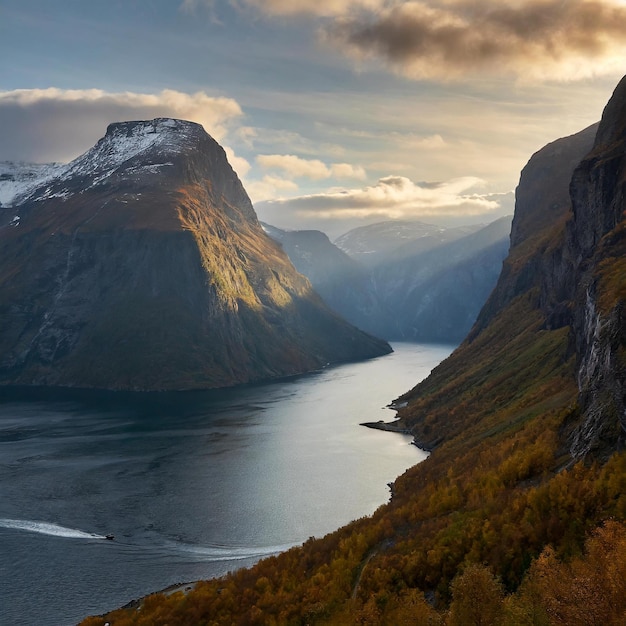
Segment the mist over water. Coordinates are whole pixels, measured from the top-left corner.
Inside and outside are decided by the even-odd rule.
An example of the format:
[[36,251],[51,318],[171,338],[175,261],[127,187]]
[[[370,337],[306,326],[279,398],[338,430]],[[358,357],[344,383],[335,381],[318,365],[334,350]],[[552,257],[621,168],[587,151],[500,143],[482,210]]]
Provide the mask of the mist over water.
[[[342,365],[277,383],[208,392],[149,394],[85,392],[0,392],[0,625],[73,624],[89,614],[103,613],[142,595],[174,584],[220,575],[299,544],[311,536],[321,536],[358,517],[369,514],[389,499],[387,483],[426,456],[404,436],[360,427],[360,422],[395,418],[385,406],[424,377],[453,349],[448,346],[396,344],[392,355],[360,363]],[[113,542],[103,538],[109,533],[116,535]]]

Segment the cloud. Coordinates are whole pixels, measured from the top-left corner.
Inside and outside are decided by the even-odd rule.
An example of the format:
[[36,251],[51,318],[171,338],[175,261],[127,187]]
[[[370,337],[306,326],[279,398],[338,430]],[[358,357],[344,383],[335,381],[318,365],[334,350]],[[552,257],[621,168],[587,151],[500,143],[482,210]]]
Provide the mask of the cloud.
[[482,72],[514,75],[520,78],[569,80],[621,71],[626,47],[626,6],[611,0],[504,0],[500,2],[476,2],[471,0],[389,1],[377,12],[346,15],[325,26],[325,38],[358,59],[378,59],[388,64],[398,73],[414,79],[463,79]]
[[440,134],[436,134],[428,136],[417,136],[413,133],[409,133],[405,135],[398,133],[391,133],[390,136],[396,143],[415,148],[429,150],[433,150],[442,148],[446,146],[446,143]]
[[163,117],[176,117],[201,123],[207,132],[220,142],[225,137],[232,124],[242,116],[242,110],[234,99],[222,97],[212,97],[203,92],[189,94],[173,90],[164,90],[155,94],[146,94],[129,92],[113,93],[95,89],[87,90],[66,90],[50,88],[46,89],[24,89],[0,92],[0,160],[19,160],[40,162],[59,161],[68,161],[91,147],[104,133],[108,124],[117,121]]
[[351,138],[362,140],[372,140],[378,143],[383,142],[388,142],[404,148],[408,147],[421,149],[432,150],[443,148],[448,144],[439,133],[426,135],[412,132],[405,132],[391,131],[383,132],[376,130],[351,129],[345,127],[337,129],[318,122],[316,125],[320,130]]
[[251,168],[250,163],[246,159],[235,154],[232,148],[228,146],[224,146],[228,161],[237,174],[241,178],[245,177],[249,172]]
[[277,209],[302,216],[329,220],[351,218],[368,218],[374,216],[385,219],[414,218],[430,216],[473,215],[492,212],[501,206],[495,198],[469,192],[485,185],[483,180],[473,177],[463,177],[439,183],[418,183],[401,176],[388,176],[379,180],[376,184],[365,188],[334,190],[324,193],[300,196],[294,198],[274,200],[262,203],[264,209],[276,213]]
[[257,163],[264,169],[274,169],[281,170],[291,178],[308,178],[312,180],[320,180],[332,177],[339,178],[354,178],[362,180],[366,179],[366,172],[362,167],[353,165],[346,163],[334,163],[329,166],[317,159],[306,159],[293,155],[258,155],[256,158]]
[[267,175],[260,180],[256,180],[246,183],[246,190],[253,203],[265,201],[275,198],[285,191],[295,191],[299,188],[295,182],[280,177]]
[[330,166],[331,175],[336,178],[341,179],[350,178],[354,179],[365,180],[367,176],[363,167],[353,165],[346,163],[335,163]]
[[[345,152],[345,147],[334,143],[324,142],[316,135],[314,139],[306,137],[299,133],[281,128],[270,128],[242,126],[236,130],[236,138],[247,148],[256,152],[279,149],[294,150],[301,154],[312,155],[322,154],[337,157],[342,156]],[[292,103],[292,111],[298,107],[297,103]],[[283,94],[275,96],[279,99]]]
[[278,169],[283,171],[288,174],[291,178],[300,178],[305,177],[314,180],[320,180],[330,177],[330,172],[326,165],[321,161],[316,159],[303,159],[294,155],[258,155],[256,158],[257,163],[264,169]]

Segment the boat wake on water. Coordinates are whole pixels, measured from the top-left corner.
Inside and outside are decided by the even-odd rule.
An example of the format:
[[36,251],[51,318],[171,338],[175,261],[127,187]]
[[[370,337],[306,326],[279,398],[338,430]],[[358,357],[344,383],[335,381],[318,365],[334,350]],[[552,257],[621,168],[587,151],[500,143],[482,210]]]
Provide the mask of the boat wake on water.
[[[144,558],[157,558],[174,554],[182,556],[187,560],[198,562],[210,562],[233,561],[252,559],[258,559],[277,554],[293,547],[298,543],[269,546],[251,546],[197,545],[168,540],[163,541],[150,545],[144,545],[123,541],[115,541],[118,548],[126,551],[130,550],[144,555]],[[0,518],[0,529],[15,530],[56,537],[89,540],[97,540],[115,539],[112,534],[104,535],[66,527],[52,523],[32,520],[24,520]]]
[[168,542],[163,547],[169,550],[192,556],[201,561],[232,561],[266,557],[280,553],[300,544],[296,543],[263,547],[245,546],[198,545],[188,544],[176,542]]
[[[233,561],[258,558],[274,555],[294,547],[297,543],[269,546],[239,546],[213,545],[197,545],[167,540],[159,544],[142,546],[136,544],[116,541],[120,548],[147,552],[176,553],[198,561]],[[53,523],[31,520],[24,520],[0,518],[0,529],[5,529],[21,531],[50,536],[77,539],[114,539],[112,534],[104,535],[61,526]]]
[[0,528],[18,530],[51,536],[79,539],[106,539],[107,535],[102,535],[65,527],[56,524],[45,522],[30,520],[21,520],[0,518]]

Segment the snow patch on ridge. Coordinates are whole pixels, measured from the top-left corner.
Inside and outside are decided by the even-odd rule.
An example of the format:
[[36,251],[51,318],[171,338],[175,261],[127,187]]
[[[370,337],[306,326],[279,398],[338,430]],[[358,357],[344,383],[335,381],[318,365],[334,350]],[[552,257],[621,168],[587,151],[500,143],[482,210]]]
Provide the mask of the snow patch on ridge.
[[[71,178],[86,178],[88,183],[83,189],[101,185],[114,175],[132,176],[144,174],[157,174],[165,167],[173,165],[171,157],[182,152],[206,134],[201,125],[188,121],[166,118],[159,118],[149,121],[138,121],[115,123],[108,126],[106,134],[95,146],[68,164],[40,164],[4,162],[0,163],[0,208],[16,206],[28,199],[40,200],[52,198],[69,198],[74,192],[63,182]],[[148,155],[144,163],[130,163],[140,155]]]
[[0,162],[0,208],[10,208],[16,199],[27,197],[36,189],[57,177],[65,167],[63,164],[56,163],[46,164],[38,164],[18,162]]

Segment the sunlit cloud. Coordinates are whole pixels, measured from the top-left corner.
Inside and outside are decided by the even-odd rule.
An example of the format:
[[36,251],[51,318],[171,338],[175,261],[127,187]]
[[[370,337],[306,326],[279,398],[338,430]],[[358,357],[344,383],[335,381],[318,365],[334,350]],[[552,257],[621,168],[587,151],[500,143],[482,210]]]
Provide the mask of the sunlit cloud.
[[246,126],[241,126],[234,133],[234,138],[248,149],[258,153],[264,153],[269,150],[275,151],[282,150],[292,150],[305,155],[316,155],[321,154],[330,155],[336,158],[341,157],[345,152],[345,147],[334,143],[321,141],[318,135],[313,139],[295,131],[278,128],[269,128]]
[[254,180],[245,183],[246,189],[253,203],[265,201],[276,198],[286,191],[292,192],[298,190],[298,186],[295,182],[276,176],[266,175],[260,180]]
[[362,167],[353,165],[348,163],[335,163],[328,165],[318,159],[306,159],[293,155],[279,155],[258,155],[256,158],[257,163],[264,169],[272,169],[281,171],[290,178],[308,178],[312,180],[320,180],[332,177],[339,178],[353,178],[363,180],[366,178],[366,172]]
[[[226,137],[229,129],[242,115],[242,110],[235,99],[222,97],[212,97],[203,92],[189,94],[173,90],[164,90],[155,94],[146,94],[130,92],[112,93],[97,89],[83,90],[48,89],[22,89],[10,91],[0,91],[0,115],[3,122],[0,126],[0,160],[20,160],[41,162],[56,161],[68,161],[89,148],[104,134],[107,125],[112,122],[160,117],[175,117],[200,123],[216,140],[221,141]],[[239,161],[238,166],[245,168],[245,164]]]
[[[228,0],[232,6],[250,8],[267,17],[303,16],[313,20],[325,45],[331,43],[340,51],[361,62],[381,62],[398,74],[414,79],[445,80],[468,80],[477,75],[510,76],[525,80],[577,80],[593,76],[614,74],[622,72],[626,50],[626,3],[618,0],[502,0],[498,2],[477,2],[473,0],[297,0]],[[181,7],[188,10],[201,6],[216,8],[215,0],[183,0]]]
[[334,163],[329,168],[332,176],[339,179],[344,179],[348,178],[362,180],[366,180],[366,173],[363,167],[357,166],[347,163]]
[[324,27],[325,39],[359,60],[379,60],[389,65],[395,72],[414,79],[467,79],[478,73],[507,74],[524,79],[574,80],[594,75],[603,75],[622,70],[625,50],[626,5],[609,0],[504,0],[500,2],[476,2],[468,0],[390,2],[379,11],[366,14],[346,15]]
[[487,214],[499,208],[500,204],[495,199],[476,193],[484,184],[483,180],[473,177],[465,177],[439,183],[417,183],[405,177],[399,176],[390,176],[381,179],[374,185],[362,188],[332,190],[328,192],[275,200],[264,203],[264,207],[275,209],[282,208],[284,212],[296,213],[302,216],[314,216],[319,219],[366,218],[376,216],[382,219],[415,218],[430,216]]
[[374,140],[378,142],[386,142],[403,147],[409,147],[430,150],[434,150],[445,147],[447,145],[441,134],[436,133],[427,135],[410,132],[403,133],[396,131],[388,131],[384,132],[371,130],[343,128],[329,128],[322,124],[317,124],[318,127],[323,130],[352,139],[359,139]]
[[241,178],[245,177],[249,172],[251,168],[250,163],[244,158],[235,154],[234,150],[228,146],[224,146],[228,161],[237,174]]

